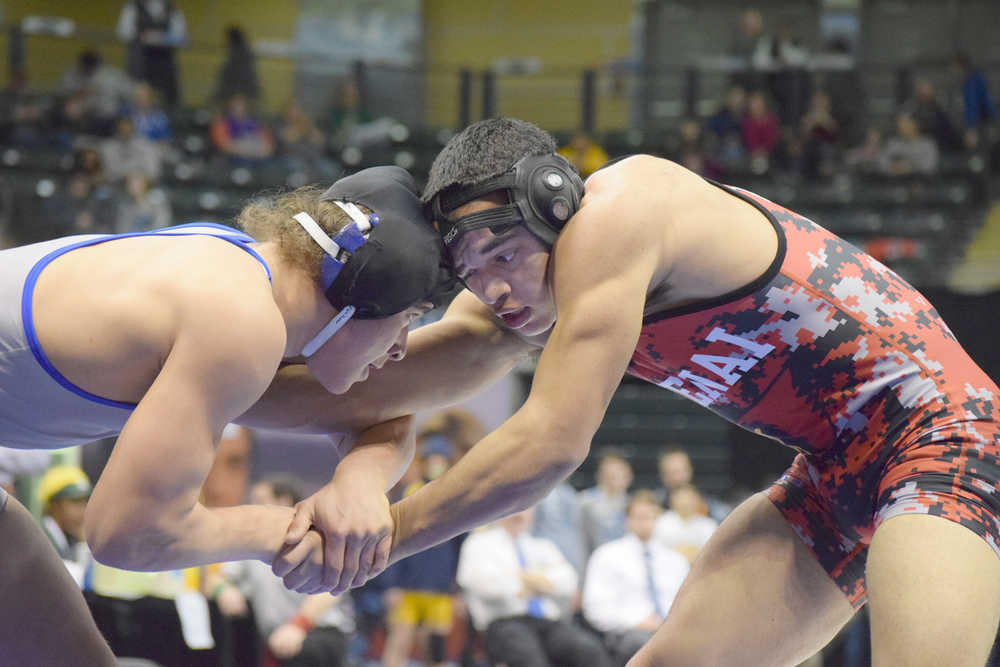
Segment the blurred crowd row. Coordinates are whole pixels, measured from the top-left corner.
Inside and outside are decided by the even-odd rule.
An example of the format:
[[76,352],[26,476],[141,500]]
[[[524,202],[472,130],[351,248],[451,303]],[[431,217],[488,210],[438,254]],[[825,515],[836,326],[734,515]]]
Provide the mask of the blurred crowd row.
[[[665,449],[659,459],[659,485],[654,489],[632,489],[632,464],[619,450],[599,451],[594,486],[578,491],[564,482],[535,507],[396,563],[362,588],[339,597],[290,593],[264,562],[239,562],[165,573],[124,572],[93,561],[83,536],[83,516],[92,486],[111,444],[89,447],[81,465],[51,465],[50,453],[0,449],[0,481],[12,494],[21,489],[24,502],[37,501],[43,527],[87,597],[96,620],[118,654],[146,658],[164,665],[363,665],[373,663],[401,667],[411,658],[427,665],[558,664],[581,666],[622,665],[663,621],[695,555],[730,509],[728,503],[699,492],[690,458],[680,446]],[[306,482],[287,474],[254,474],[254,436],[247,429],[228,427],[201,496],[206,505],[229,505],[247,502],[293,506],[309,488]],[[398,500],[443,474],[483,435],[483,427],[468,413],[456,410],[431,416],[420,433],[415,461],[389,496]],[[40,475],[33,497],[16,479]]]

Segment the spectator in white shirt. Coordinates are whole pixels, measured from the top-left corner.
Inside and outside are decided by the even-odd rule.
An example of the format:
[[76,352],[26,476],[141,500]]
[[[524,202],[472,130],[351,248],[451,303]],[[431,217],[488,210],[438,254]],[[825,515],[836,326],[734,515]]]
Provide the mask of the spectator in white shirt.
[[486,648],[491,664],[503,664],[509,667],[546,667],[556,664],[572,667],[603,667],[612,665],[599,639],[563,618],[565,603],[577,590],[578,577],[573,567],[551,541],[532,536],[529,531],[533,516],[531,509],[504,518],[493,526],[469,536],[462,547],[456,579],[465,592],[468,606],[475,628],[485,632]]
[[648,641],[665,618],[676,594],[689,570],[688,560],[678,552],[652,539],[657,519],[663,513],[654,493],[647,490],[639,490],[632,495],[626,510],[626,536],[598,547],[588,562],[583,592],[582,609],[585,618],[595,628],[603,632],[607,646],[619,664],[623,664]]
[[670,493],[670,510],[663,513],[657,521],[654,533],[654,539],[680,552],[692,562],[697,552],[708,540],[719,524],[707,515],[707,509],[699,491],[692,485],[684,485],[672,489]]

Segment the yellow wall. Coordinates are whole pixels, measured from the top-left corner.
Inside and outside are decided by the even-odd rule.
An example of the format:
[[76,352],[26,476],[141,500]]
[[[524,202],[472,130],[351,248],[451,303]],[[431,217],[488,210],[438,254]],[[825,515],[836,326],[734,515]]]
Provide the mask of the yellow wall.
[[[595,0],[556,0],[549,2],[534,0],[494,0],[487,2],[470,2],[466,0],[425,0],[424,5],[425,61],[431,69],[426,86],[426,121],[431,125],[454,126],[458,120],[457,69],[466,65],[477,73],[473,96],[472,117],[477,119],[482,110],[478,73],[500,57],[538,57],[544,67],[538,75],[497,78],[498,109],[501,114],[523,118],[552,130],[573,129],[579,125],[580,72],[586,68],[624,59],[629,56],[631,48],[629,29],[632,3]],[[597,124],[600,128],[623,127],[627,120],[627,102],[624,96],[613,97],[609,77],[599,76]]]
[[[224,57],[224,30],[231,22],[241,25],[251,40],[293,40],[298,9],[298,0],[269,0],[265,2],[249,3],[239,0],[174,0],[185,16],[190,42],[189,47],[178,53],[179,74],[184,103],[191,105],[203,104],[211,93],[217,71]],[[54,88],[63,72],[71,66],[78,52],[84,48],[92,48],[100,52],[107,62],[123,66],[125,49],[112,35],[124,0],[24,0],[5,4],[5,21],[15,22],[27,15],[58,16],[73,19],[77,25],[77,35],[69,39],[41,36],[28,36],[26,57],[31,85],[40,88]],[[273,110],[281,107],[291,96],[294,80],[294,65],[290,60],[258,57],[258,65],[266,108]],[[5,85],[8,75],[5,66],[1,75]],[[6,57],[6,35],[0,47]]]
[[[458,68],[468,66],[476,73],[472,109],[473,118],[479,118],[481,97],[478,74],[500,57],[538,57],[544,65],[537,75],[498,77],[498,107],[501,114],[525,118],[554,131],[578,127],[581,70],[620,60],[629,56],[631,4],[591,0],[540,2],[536,0],[424,0],[425,41],[425,120],[435,126],[455,126],[458,118]],[[178,56],[182,94],[186,105],[202,104],[210,94],[223,56],[223,29],[234,21],[243,26],[251,40],[293,40],[299,0],[273,0],[251,3],[240,0],[174,0],[185,14],[191,43]],[[124,64],[124,46],[112,37],[123,0],[24,0],[5,4],[6,20],[17,21],[29,14],[69,17],[78,23],[79,36],[69,39],[33,36],[27,38],[27,59],[31,85],[44,88],[53,87],[83,47],[97,48],[109,63]],[[258,57],[266,109],[277,110],[291,97],[294,81],[294,62],[286,59]],[[598,126],[603,129],[627,125],[627,101],[620,87],[616,93],[607,75],[598,75]],[[7,70],[2,67],[1,80],[6,84]],[[5,36],[0,44],[6,56]]]

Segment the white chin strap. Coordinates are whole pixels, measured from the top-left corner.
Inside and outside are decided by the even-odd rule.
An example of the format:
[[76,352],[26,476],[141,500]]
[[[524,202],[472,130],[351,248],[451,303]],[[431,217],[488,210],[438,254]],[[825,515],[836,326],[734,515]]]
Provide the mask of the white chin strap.
[[307,357],[311,356],[318,350],[340,329],[348,322],[355,312],[355,307],[349,305],[340,311],[302,348],[301,355]]
[[[339,311],[301,350],[301,355],[307,357],[312,356],[338,331],[350,320],[356,310],[354,306],[348,305]],[[338,244],[326,234],[316,221],[307,212],[300,212],[293,217],[327,254],[335,260],[342,261],[340,257],[342,250]],[[363,234],[371,230],[371,223],[368,216],[353,203],[347,202],[334,201],[333,203],[343,210],[355,222]]]

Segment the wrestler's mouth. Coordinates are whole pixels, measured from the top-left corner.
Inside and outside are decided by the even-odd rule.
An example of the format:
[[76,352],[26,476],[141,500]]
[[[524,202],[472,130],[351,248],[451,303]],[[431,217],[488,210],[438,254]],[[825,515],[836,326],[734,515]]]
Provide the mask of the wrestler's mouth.
[[519,308],[521,309],[501,314],[500,315],[506,326],[512,329],[516,329],[525,325],[530,317],[530,308],[526,307]]

